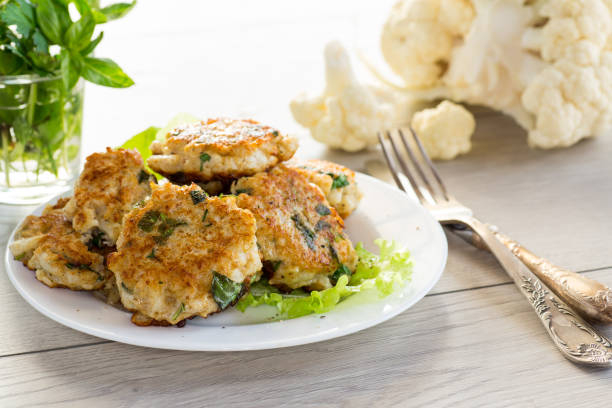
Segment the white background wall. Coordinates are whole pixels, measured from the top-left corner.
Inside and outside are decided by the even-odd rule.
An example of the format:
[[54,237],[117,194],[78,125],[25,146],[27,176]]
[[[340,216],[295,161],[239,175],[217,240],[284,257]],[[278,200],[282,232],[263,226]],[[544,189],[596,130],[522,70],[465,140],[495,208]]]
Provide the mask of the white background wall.
[[[350,51],[363,50],[374,62],[379,60],[379,40],[381,27],[394,0],[310,0],[306,1],[284,0],[140,0],[134,10],[124,18],[104,25],[105,36],[95,55],[114,59],[137,82],[132,88],[119,90],[90,85],[86,87],[84,130],[84,155],[115,145],[150,125],[162,125],[178,112],[189,112],[198,116],[249,116],[303,136],[308,134],[293,121],[288,106],[290,99],[301,91],[319,92],[324,87],[322,50],[328,41],[336,39],[344,43]],[[312,152],[318,145],[304,136],[302,146]],[[355,58],[353,63],[364,80],[368,73]]]

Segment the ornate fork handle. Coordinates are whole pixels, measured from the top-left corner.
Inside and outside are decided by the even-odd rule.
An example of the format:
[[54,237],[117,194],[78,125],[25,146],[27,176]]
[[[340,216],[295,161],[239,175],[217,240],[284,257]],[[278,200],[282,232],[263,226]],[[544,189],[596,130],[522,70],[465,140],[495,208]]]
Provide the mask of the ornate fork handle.
[[[488,225],[497,238],[558,296],[578,313],[587,320],[608,323],[612,323],[612,290],[602,283],[553,264],[549,261],[536,255],[505,235],[497,231],[496,227]],[[451,228],[454,232],[473,245],[481,249],[490,250],[477,234]]]
[[574,362],[594,366],[610,366],[612,361],[612,343],[605,337],[601,335],[579,316],[562,300],[555,294],[531,272],[495,234],[488,226],[471,217],[456,220],[469,227],[478,235],[494,255],[523,294],[530,302],[553,341],[565,357]]
[[533,272],[554,292],[580,314],[587,319],[609,323],[612,322],[612,290],[605,285],[597,281],[557,266],[546,260],[537,256],[508,237],[498,232],[494,232],[498,239],[502,242]]

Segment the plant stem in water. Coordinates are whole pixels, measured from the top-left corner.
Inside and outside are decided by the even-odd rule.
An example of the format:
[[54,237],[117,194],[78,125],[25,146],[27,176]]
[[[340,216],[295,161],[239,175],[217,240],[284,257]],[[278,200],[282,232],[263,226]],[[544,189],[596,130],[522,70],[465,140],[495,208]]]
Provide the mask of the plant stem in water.
[[4,166],[5,174],[5,182],[7,187],[10,187],[10,168],[9,145],[9,128],[5,126],[2,126],[0,132],[1,132],[3,151]]
[[[30,86],[30,91],[28,99],[27,115],[26,118],[28,123],[32,128],[33,122],[35,109],[36,105],[37,93],[37,83],[32,83]],[[43,152],[39,152],[39,156],[37,161],[36,176],[36,182],[38,182],[39,173],[40,169],[40,161],[42,153]]]
[[37,96],[37,83],[32,83],[30,87],[30,91],[28,99],[27,117],[27,121],[30,126],[32,126],[33,122]]

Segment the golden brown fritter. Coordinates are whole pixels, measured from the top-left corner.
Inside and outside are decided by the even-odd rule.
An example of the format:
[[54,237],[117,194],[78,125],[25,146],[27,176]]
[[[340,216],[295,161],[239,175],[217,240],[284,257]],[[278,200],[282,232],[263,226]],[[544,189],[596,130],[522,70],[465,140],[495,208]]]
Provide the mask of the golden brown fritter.
[[72,220],[74,229],[84,235],[85,241],[99,230],[103,233],[103,239],[106,244],[111,246],[115,244],[119,234],[123,217],[138,202],[150,195],[150,182],[155,180],[153,176],[149,174],[144,170],[142,158],[137,151],[107,148],[106,153],[95,153],[87,157],[84,168],[75,186],[73,198],[66,204],[65,212]]
[[323,289],[331,286],[335,273],[354,271],[357,259],[351,242],[343,231],[343,222],[334,208],[331,208],[320,189],[308,181],[299,171],[280,165],[268,171],[251,177],[239,179],[232,188],[233,194],[238,194],[237,201],[240,207],[250,210],[255,216],[257,223],[257,240],[262,258],[271,276],[270,284],[293,289],[301,287],[312,289]]
[[148,165],[157,172],[173,180],[208,181],[233,179],[244,176],[249,176],[267,169],[292,157],[298,146],[297,139],[282,134],[277,130],[252,120],[240,120],[224,118],[215,118],[177,128],[168,134],[164,142],[154,141],[150,148],[153,154],[147,161]]
[[213,291],[213,280],[246,287],[252,278],[261,268],[255,236],[256,224],[252,214],[237,207],[234,197],[208,197],[197,185],[179,186],[168,183],[155,187],[151,197],[142,208],[135,208],[125,217],[122,230],[117,243],[117,252],[108,256],[108,267],[114,272],[123,305],[135,313],[132,319],[134,323],[141,325],[170,323],[175,324],[187,318],[198,315],[204,317],[222,309]]
[[10,248],[16,259],[20,260],[29,268],[36,271],[36,278],[50,287],[63,287],[75,290],[93,290],[101,288],[112,275],[104,266],[104,258],[99,254],[89,251],[87,246],[81,241],[81,235],[74,230],[71,223],[62,210],[67,199],[60,199],[56,205],[47,207],[41,216],[29,216],[25,219]]
[[286,166],[295,169],[302,174],[312,183],[316,185],[322,190],[330,204],[336,209],[342,218],[348,217],[357,207],[362,197],[362,193],[359,189],[355,180],[355,173],[346,167],[340,165],[329,161],[312,159],[306,160],[292,159],[286,163]]

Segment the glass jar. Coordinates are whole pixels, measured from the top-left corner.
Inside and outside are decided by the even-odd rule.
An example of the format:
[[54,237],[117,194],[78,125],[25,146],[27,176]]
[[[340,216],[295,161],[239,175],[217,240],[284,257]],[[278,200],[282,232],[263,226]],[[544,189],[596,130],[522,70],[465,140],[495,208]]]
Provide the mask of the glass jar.
[[81,79],[70,92],[66,92],[61,77],[43,77],[36,75],[0,76],[0,204],[17,205],[29,205],[39,203],[68,189],[78,174],[80,163],[80,154],[83,100],[83,84]]

